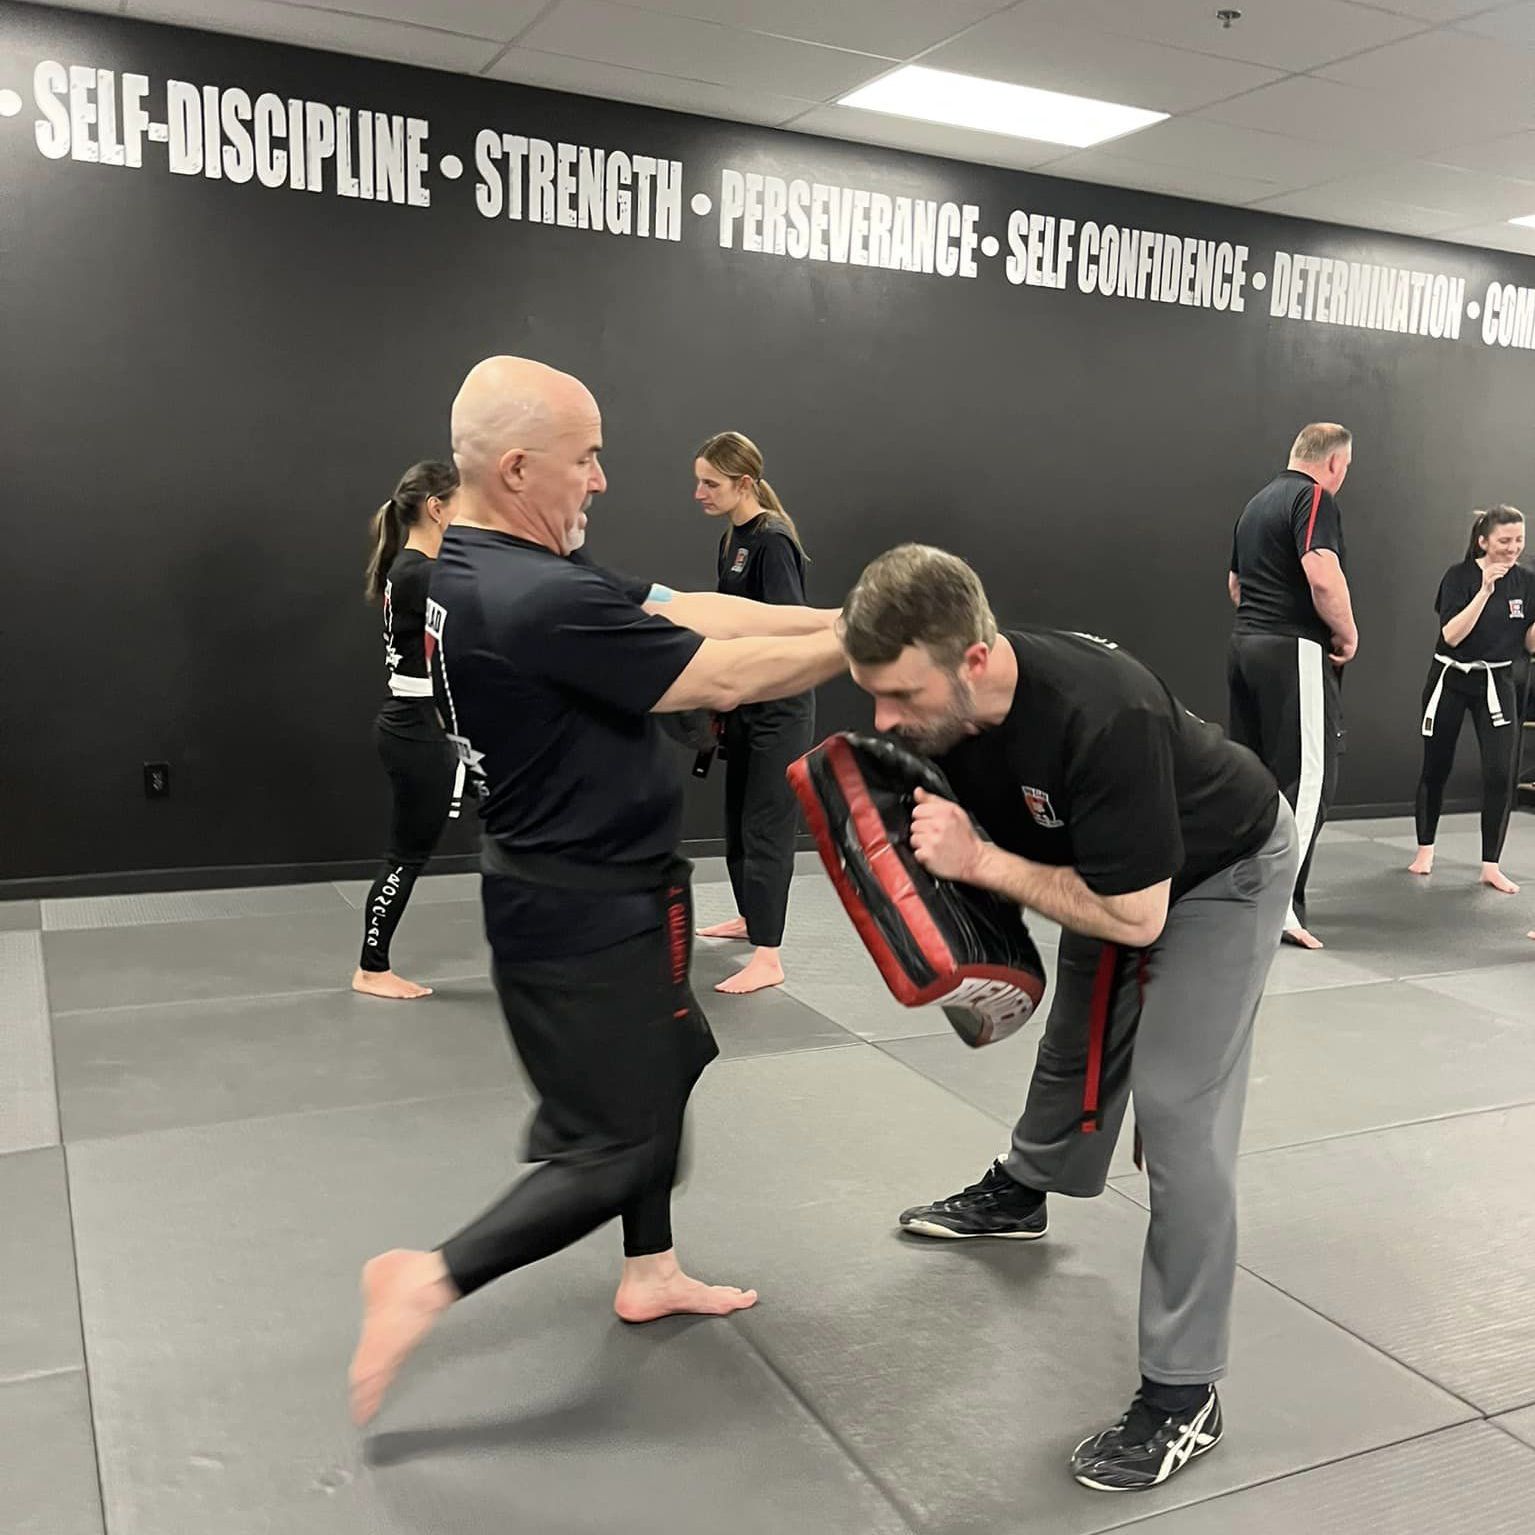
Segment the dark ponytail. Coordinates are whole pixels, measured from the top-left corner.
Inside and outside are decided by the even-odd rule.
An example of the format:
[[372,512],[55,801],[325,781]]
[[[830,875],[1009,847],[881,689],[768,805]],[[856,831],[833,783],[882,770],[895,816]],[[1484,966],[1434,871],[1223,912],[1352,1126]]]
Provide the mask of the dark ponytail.
[[1485,553],[1480,540],[1489,537],[1496,527],[1512,524],[1522,524],[1524,520],[1523,514],[1518,509],[1506,504],[1500,504],[1484,511],[1478,511],[1473,514],[1473,521],[1467,551],[1464,557],[1467,561],[1475,561]]
[[420,461],[405,472],[390,499],[381,506],[371,519],[372,551],[366,568],[365,591],[370,601],[381,602],[391,565],[408,538],[409,531],[418,521],[426,501],[434,497],[446,502],[455,494],[459,483],[458,471],[452,464],[440,461]]

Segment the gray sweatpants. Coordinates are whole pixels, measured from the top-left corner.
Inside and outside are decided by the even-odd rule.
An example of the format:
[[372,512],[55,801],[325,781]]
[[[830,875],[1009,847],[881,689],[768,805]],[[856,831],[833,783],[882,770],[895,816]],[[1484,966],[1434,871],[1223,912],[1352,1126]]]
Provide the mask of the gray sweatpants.
[[1131,1095],[1150,1188],[1150,1218],[1142,1269],[1139,1333],[1140,1369],[1145,1377],[1168,1384],[1203,1384],[1225,1375],[1237,1243],[1236,1168],[1255,1016],[1285,919],[1299,859],[1298,834],[1290,807],[1281,799],[1275,828],[1263,849],[1202,882],[1173,905],[1160,938],[1146,950],[1131,950],[1068,932],[1062,935],[1056,983],[1023,1116],[1016,1125],[1006,1169],[1017,1181],[1038,1190],[1086,1198],[1101,1193]]

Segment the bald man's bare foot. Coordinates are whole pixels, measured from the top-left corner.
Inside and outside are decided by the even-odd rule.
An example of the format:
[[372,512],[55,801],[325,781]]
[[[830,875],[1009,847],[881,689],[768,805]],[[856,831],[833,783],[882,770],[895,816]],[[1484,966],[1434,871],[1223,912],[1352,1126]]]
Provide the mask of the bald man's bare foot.
[[354,974],[351,985],[354,991],[364,995],[397,1000],[416,1000],[432,995],[432,988],[419,985],[396,975],[392,971],[378,972],[368,972],[359,968]]
[[714,988],[716,992],[729,995],[744,995],[783,984],[785,977],[778,950],[759,947],[745,966],[735,974],[717,984]]
[[697,931],[697,936],[701,938],[728,940],[744,940],[747,936],[747,928],[744,918],[737,917],[729,920]]
[[398,1250],[374,1258],[363,1267],[361,1285],[364,1312],[360,1339],[348,1373],[353,1421],[361,1427],[374,1417],[387,1390],[407,1356],[428,1332],[438,1316],[459,1297],[439,1254]]
[[621,1319],[630,1323],[642,1323],[677,1314],[726,1315],[756,1304],[757,1292],[728,1286],[712,1286],[691,1278],[681,1271],[674,1250],[662,1254],[625,1259],[621,1281],[614,1301],[614,1310]]
[[1415,875],[1426,876],[1431,874],[1434,861],[1434,849],[1431,845],[1426,847],[1420,845],[1413,861],[1408,867],[1408,872]]
[[1497,864],[1483,862],[1479,881],[1502,893],[1509,894],[1518,894],[1521,887],[1502,873]]
[[1284,930],[1282,937],[1283,942],[1306,950],[1320,950],[1324,948],[1323,942],[1303,927],[1298,926]]

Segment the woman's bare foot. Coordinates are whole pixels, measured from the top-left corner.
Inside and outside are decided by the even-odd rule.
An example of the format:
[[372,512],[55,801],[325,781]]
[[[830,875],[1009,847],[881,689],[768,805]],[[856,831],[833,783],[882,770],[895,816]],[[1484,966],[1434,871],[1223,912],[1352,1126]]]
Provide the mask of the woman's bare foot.
[[459,1297],[439,1253],[394,1250],[373,1259],[363,1267],[361,1285],[364,1312],[360,1339],[348,1373],[353,1421],[361,1427],[371,1420],[378,1410],[384,1395],[405,1359],[431,1328],[438,1315]]
[[378,972],[365,971],[359,968],[355,973],[351,984],[354,991],[363,994],[387,999],[406,1000],[416,1000],[432,995],[432,988],[419,985],[396,975],[392,971]]
[[1497,864],[1484,862],[1481,869],[1480,882],[1502,893],[1509,894],[1519,894],[1520,886],[1503,874]]
[[739,917],[696,931],[699,938],[741,940],[747,938],[747,928],[744,918]]
[[1297,926],[1292,928],[1285,929],[1282,936],[1283,941],[1293,946],[1308,950],[1321,950],[1324,946],[1323,942],[1303,927]]
[[1434,847],[1419,845],[1414,861],[1407,867],[1410,874],[1426,876],[1432,873],[1434,858]]
[[759,947],[745,966],[715,986],[715,991],[723,994],[742,995],[783,984],[785,977],[778,949]]
[[642,1323],[677,1314],[726,1315],[756,1304],[757,1292],[729,1286],[712,1286],[691,1278],[681,1271],[674,1250],[661,1254],[625,1259],[623,1273],[614,1304],[615,1313],[625,1322]]

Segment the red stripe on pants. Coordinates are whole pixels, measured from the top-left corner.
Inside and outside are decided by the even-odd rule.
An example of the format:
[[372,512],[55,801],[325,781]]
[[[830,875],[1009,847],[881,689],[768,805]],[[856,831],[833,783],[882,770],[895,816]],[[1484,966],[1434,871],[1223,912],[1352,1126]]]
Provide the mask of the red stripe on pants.
[[1098,1129],[1098,1116],[1104,1043],[1112,999],[1119,954],[1119,945],[1104,942],[1101,950],[1091,998],[1089,1020],[1088,1058],[1085,1078],[1081,1127],[1083,1133],[1095,1133]]

